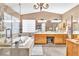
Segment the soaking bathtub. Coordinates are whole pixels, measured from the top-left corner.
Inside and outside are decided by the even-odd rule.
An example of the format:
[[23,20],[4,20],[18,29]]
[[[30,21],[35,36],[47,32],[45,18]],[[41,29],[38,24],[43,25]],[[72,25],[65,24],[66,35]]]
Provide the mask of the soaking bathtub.
[[[30,37],[22,36],[21,37],[17,37],[13,39],[12,38],[12,46],[10,47],[0,47],[0,55],[7,56],[31,56],[32,49],[34,46],[34,38]],[[16,48],[14,43],[17,41],[21,40],[23,42],[19,43],[18,48],[17,46]],[[10,42],[7,43],[11,44]]]

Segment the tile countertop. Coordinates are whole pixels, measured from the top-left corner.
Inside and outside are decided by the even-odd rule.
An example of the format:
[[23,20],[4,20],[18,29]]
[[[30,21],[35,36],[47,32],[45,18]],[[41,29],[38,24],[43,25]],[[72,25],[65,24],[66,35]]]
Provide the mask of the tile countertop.
[[[66,32],[59,32],[51,31],[47,31],[45,32],[37,32],[34,34],[69,34]],[[79,34],[79,31],[74,31],[73,34]]]
[[34,34],[68,34],[65,32],[57,32],[48,31],[44,32],[37,32]]
[[75,39],[66,39],[66,40],[75,44],[79,45],[79,40]]

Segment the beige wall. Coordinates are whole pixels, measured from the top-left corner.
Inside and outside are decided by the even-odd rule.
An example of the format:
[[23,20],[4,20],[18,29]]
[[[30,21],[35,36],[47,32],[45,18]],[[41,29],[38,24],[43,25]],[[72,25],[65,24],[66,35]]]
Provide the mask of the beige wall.
[[[46,22],[46,30],[48,31],[50,27],[56,28],[56,25],[58,24],[52,24],[49,20],[52,20],[56,18],[61,19],[62,19],[61,14],[58,14],[49,12],[41,11],[43,12],[38,12],[26,14],[22,15],[22,19],[32,19],[37,20],[44,19],[49,21]],[[36,23],[37,25],[39,24],[37,23]],[[37,26],[36,27],[37,29]]]
[[[79,5],[73,8],[67,12],[61,15],[62,14],[59,14],[48,12],[45,11],[32,13],[21,15],[22,17],[21,21],[23,19],[29,19],[40,20],[42,18],[48,20],[55,19],[53,18],[58,18],[63,20],[63,22],[67,22],[65,21],[71,19],[71,15],[72,15],[74,20],[77,20],[79,17]],[[6,5],[4,10],[8,13],[14,16],[19,17],[19,14],[17,13],[13,10],[7,6]],[[46,30],[48,30],[48,28],[53,26],[57,24],[53,24],[48,21],[46,24],[47,26],[46,25]],[[61,23],[60,27],[62,25]],[[13,13],[10,13],[11,12]]]
[[77,6],[73,8],[67,12],[63,14],[62,19],[65,20],[69,20],[71,17],[72,14],[74,20],[77,20],[79,17],[79,5],[77,5]]
[[[66,21],[71,19],[71,16],[73,16],[73,20],[78,20],[79,18],[79,5],[77,5],[77,6],[68,11],[62,15],[62,19],[66,22]],[[79,26],[78,28],[79,24],[77,23],[73,23],[73,29],[75,30],[79,30]]]

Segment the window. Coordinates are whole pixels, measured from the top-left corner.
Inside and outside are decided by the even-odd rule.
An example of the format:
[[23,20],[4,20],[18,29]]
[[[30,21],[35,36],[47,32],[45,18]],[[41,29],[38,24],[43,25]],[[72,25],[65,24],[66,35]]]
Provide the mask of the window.
[[36,28],[35,24],[36,26],[35,20],[23,20],[22,24],[22,28],[23,30],[21,31],[26,32],[35,32],[35,26]]
[[[8,29],[12,29],[12,33],[14,34],[15,33],[19,33],[19,28],[20,22],[19,24],[20,20],[19,19],[6,13],[4,13],[4,24],[5,30]],[[12,23],[12,27],[11,25]],[[11,19],[11,17],[12,17],[12,18]]]

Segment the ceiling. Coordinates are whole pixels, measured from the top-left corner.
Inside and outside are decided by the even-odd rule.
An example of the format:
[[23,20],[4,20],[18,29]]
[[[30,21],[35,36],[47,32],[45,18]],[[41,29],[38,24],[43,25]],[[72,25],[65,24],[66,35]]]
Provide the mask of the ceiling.
[[[75,3],[47,3],[49,4],[49,8],[47,9],[43,9],[43,11],[46,11],[54,13],[62,14],[66,12],[79,4]],[[20,7],[18,3],[6,3],[6,5],[7,5],[17,12],[21,14],[27,14],[30,13],[39,12],[41,10],[37,9],[34,9],[33,7],[34,3],[22,3],[21,6],[21,13],[20,12]]]

